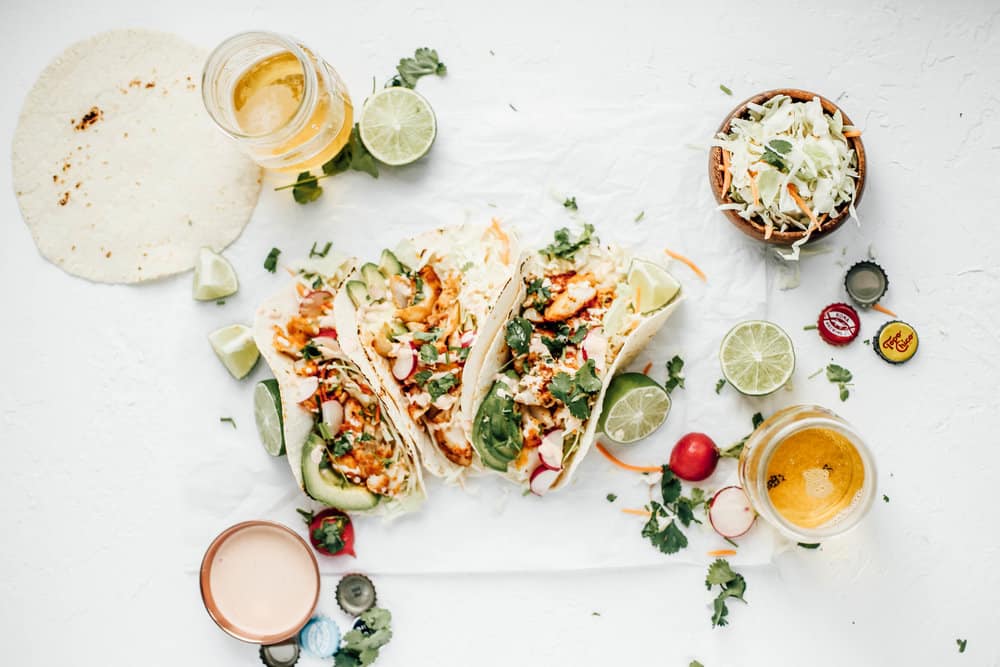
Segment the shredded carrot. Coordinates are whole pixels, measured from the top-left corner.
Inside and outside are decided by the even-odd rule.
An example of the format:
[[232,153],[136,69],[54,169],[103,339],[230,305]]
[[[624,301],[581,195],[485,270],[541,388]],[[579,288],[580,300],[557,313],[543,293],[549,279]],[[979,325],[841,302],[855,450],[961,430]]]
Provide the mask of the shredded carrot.
[[711,557],[722,557],[733,556],[737,555],[737,551],[730,549],[722,549],[720,550],[707,551],[707,555]]
[[722,188],[722,194],[723,198],[729,197],[728,196],[732,178],[730,170],[731,163],[730,162],[730,153],[725,149],[721,149],[722,151],[724,174],[724,178]]
[[829,213],[824,213],[819,217],[818,222],[818,227],[822,228],[822,226],[826,221],[829,215]]
[[641,288],[637,285],[635,292],[633,305],[634,311],[637,314],[641,313],[640,309],[641,295]]
[[872,305],[872,309],[892,317],[899,317],[896,313],[889,309],[876,303],[876,304]]
[[510,259],[509,255],[510,251],[510,243],[508,235],[500,228],[498,218],[493,218],[487,231],[494,234],[498,240],[502,241],[501,259],[504,264],[509,264]]
[[597,442],[596,447],[611,463],[626,470],[643,473],[653,473],[662,471],[662,467],[644,466],[637,466],[625,463],[617,458],[609,452],[601,442]]
[[683,255],[672,251],[668,248],[663,251],[671,258],[681,262],[688,266],[703,282],[707,282],[707,276],[694,262]]
[[818,228],[819,223],[815,215],[801,197],[794,183],[789,183],[787,186],[787,190],[802,211],[804,213],[808,216],[811,222],[810,229]]
[[750,178],[751,189],[753,197],[753,203],[754,207],[759,206],[759,193],[757,184],[755,179],[757,175],[755,171],[748,171]]
[[860,130],[854,129],[856,130],[851,130],[843,132],[843,136],[846,138],[860,137],[862,133]]
[[307,292],[307,290],[304,285],[300,283],[296,283],[296,289],[299,295],[301,296],[305,296]]
[[290,276],[294,277],[297,275],[295,271],[294,271],[290,268],[286,267],[282,267],[289,273]]
[[643,375],[648,375],[650,370],[651,369],[653,364],[652,362],[648,362],[644,367],[642,371]]
[[652,513],[648,510],[642,509],[627,508],[623,508],[620,512],[627,514],[639,516],[650,517]]

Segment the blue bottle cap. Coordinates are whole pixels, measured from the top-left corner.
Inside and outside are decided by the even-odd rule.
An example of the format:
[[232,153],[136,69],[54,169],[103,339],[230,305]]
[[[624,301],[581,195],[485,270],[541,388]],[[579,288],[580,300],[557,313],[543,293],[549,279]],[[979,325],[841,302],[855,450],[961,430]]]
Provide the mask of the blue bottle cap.
[[333,656],[340,646],[341,636],[339,627],[334,620],[321,615],[311,618],[299,633],[299,645],[309,654],[321,658],[328,658]]

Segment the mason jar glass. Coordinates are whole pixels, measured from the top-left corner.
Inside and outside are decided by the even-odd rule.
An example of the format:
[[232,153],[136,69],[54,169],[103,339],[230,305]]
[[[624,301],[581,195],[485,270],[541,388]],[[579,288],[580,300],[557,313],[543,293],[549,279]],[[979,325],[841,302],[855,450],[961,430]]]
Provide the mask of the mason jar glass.
[[217,47],[209,56],[202,74],[202,94],[206,109],[216,124],[233,139],[262,167],[283,171],[302,171],[320,166],[340,152],[349,139],[353,121],[353,108],[345,86],[335,71],[311,49],[292,37],[268,32],[246,32],[231,37]]
[[831,411],[815,405],[796,405],[780,410],[760,425],[748,439],[739,459],[739,474],[742,485],[757,513],[788,537],[798,542],[813,543],[843,533],[855,526],[869,510],[876,494],[876,470],[872,454],[863,440],[849,424]]

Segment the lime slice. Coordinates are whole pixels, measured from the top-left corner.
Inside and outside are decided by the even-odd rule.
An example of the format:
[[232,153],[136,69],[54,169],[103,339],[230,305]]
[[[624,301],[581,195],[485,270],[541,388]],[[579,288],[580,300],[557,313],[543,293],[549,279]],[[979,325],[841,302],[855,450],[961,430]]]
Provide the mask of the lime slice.
[[680,290],[680,285],[667,270],[658,264],[647,260],[635,259],[631,265],[628,276],[628,283],[638,296],[638,307],[641,314],[647,313],[660,309],[669,303]]
[[238,280],[235,272],[228,260],[208,247],[204,247],[200,249],[194,269],[193,294],[194,299],[203,301],[219,299],[234,294],[238,289]]
[[359,122],[361,138],[365,146],[377,160],[391,166],[397,166],[412,163],[427,153],[436,138],[436,119],[428,102],[420,95],[411,89],[403,87],[392,87],[381,90],[366,101]]
[[259,357],[259,352],[255,343],[249,327],[241,324],[235,324],[220,329],[209,334],[208,339],[214,351],[227,370],[237,379],[245,377],[254,367]]
[[266,451],[272,456],[280,456],[285,454],[285,447],[283,429],[283,421],[280,400],[280,393],[277,381],[272,378],[258,382],[254,389],[253,400],[254,416],[259,436]]
[[747,321],[737,325],[726,334],[720,349],[720,360],[723,374],[728,382],[742,393],[756,396],[769,394],[780,388],[790,379],[795,367],[795,357],[791,340],[781,328],[769,321]]
[[603,323],[605,334],[610,337],[615,335],[622,329],[629,305],[631,299],[625,297],[619,293],[614,300],[604,316]]
[[608,438],[617,443],[626,444],[633,443],[648,436],[661,426],[668,416],[671,405],[670,397],[662,386],[643,374],[631,372],[614,377],[605,395],[599,426]]

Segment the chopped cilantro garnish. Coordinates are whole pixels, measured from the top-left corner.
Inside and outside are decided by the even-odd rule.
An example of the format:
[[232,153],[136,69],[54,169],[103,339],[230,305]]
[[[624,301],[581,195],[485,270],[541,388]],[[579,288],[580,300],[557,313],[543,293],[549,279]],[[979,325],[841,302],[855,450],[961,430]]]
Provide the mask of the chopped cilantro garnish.
[[229,423],[235,430],[236,428],[236,424],[234,419],[230,417],[220,417],[220,423]]
[[333,439],[332,446],[332,452],[335,457],[343,456],[349,453],[353,450],[353,443],[348,431]]
[[551,299],[551,292],[544,284],[544,280],[541,278],[536,278],[527,287],[526,292],[528,296],[533,296],[535,305],[545,305],[549,303]]
[[272,247],[263,264],[264,268],[273,274],[276,270],[278,258],[281,252],[278,248]]
[[575,253],[581,248],[589,244],[593,241],[597,240],[594,234],[594,227],[590,224],[585,224],[583,232],[575,241],[571,240],[568,228],[561,228],[556,231],[554,235],[554,242],[540,250],[540,253],[550,259],[556,258],[567,259],[572,259]]
[[575,197],[567,197],[563,203],[564,208],[571,210],[576,211],[578,210],[578,206]]
[[709,567],[705,582],[707,590],[711,590],[713,586],[719,586],[720,590],[713,603],[712,628],[727,625],[728,608],[725,601],[730,598],[738,599],[746,603],[744,596],[746,589],[746,583],[744,577],[732,569],[727,561],[721,558],[715,560]]
[[613,503],[617,499],[617,495],[613,493],[608,493],[606,497],[606,498],[609,503]]
[[720,378],[717,382],[715,388],[715,393],[719,395],[721,391],[727,383],[727,380],[724,378]]
[[398,73],[390,82],[392,86],[400,86],[413,89],[419,78],[428,75],[444,76],[447,72],[447,67],[439,58],[436,50],[423,47],[416,49],[414,56],[401,58],[396,68]]
[[849,396],[849,387],[853,378],[852,373],[847,369],[836,364],[831,363],[826,368],[826,377],[830,382],[838,385],[839,389],[839,396],[841,401],[846,401]]
[[419,331],[413,332],[414,339],[427,342],[432,342],[437,340],[441,332],[440,328],[435,327],[426,332],[421,332]]
[[317,242],[314,242],[310,250],[309,255],[310,258],[315,257],[325,258],[330,250],[332,246],[332,242],[327,242],[321,251],[316,249]]
[[579,419],[586,419],[591,414],[590,398],[600,390],[601,384],[595,373],[595,361],[591,358],[571,376],[563,371],[555,374],[549,384],[548,389],[551,394],[566,405],[572,415]]
[[664,385],[668,394],[677,387],[684,388],[684,375],[682,371],[684,364],[683,360],[680,356],[676,355],[667,362],[666,366],[668,373],[668,378]]
[[435,364],[438,360],[438,352],[436,347],[432,344],[428,343],[424,343],[419,350],[419,355],[420,361],[426,364]]
[[505,341],[512,352],[518,355],[527,353],[530,344],[530,340],[533,329],[532,323],[524,318],[516,317],[506,323],[505,330]]
[[426,382],[426,387],[431,397],[432,403],[445,394],[458,383],[458,379],[454,374],[448,373]]
[[418,386],[423,387],[434,373],[430,369],[425,369],[418,372],[414,376],[414,381]]

